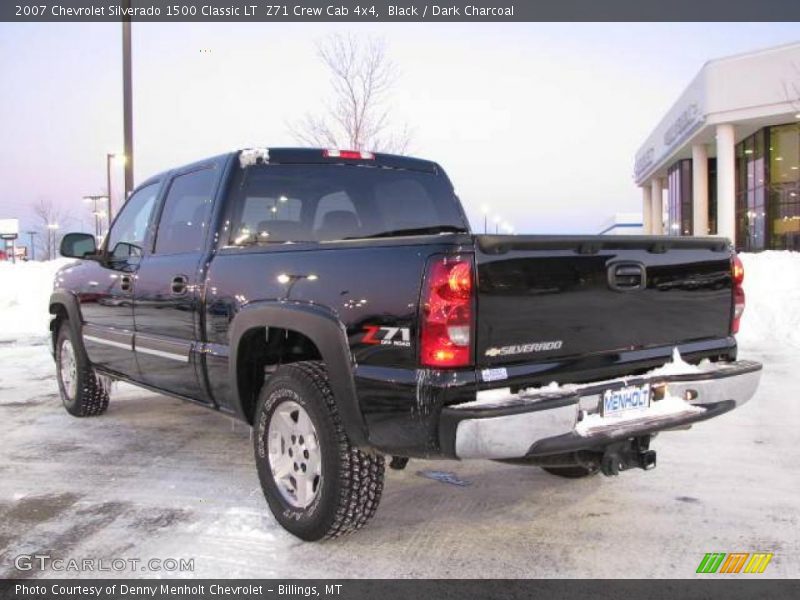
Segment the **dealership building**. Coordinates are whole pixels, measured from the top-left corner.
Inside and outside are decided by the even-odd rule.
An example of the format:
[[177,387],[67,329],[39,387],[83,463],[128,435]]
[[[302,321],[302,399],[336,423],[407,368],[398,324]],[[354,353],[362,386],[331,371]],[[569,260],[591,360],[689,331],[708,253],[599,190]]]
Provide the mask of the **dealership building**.
[[721,235],[733,239],[738,250],[755,251],[770,249],[800,250],[800,42],[710,61],[706,63],[639,150],[635,159],[634,178],[643,196],[643,228],[646,233],[677,235]]

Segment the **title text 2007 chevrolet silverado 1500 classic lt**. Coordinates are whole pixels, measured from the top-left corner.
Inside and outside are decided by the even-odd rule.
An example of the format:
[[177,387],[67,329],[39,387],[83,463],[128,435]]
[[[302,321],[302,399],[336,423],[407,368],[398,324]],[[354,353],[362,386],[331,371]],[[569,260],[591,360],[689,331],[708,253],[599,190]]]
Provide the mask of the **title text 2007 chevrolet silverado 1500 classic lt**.
[[[256,465],[266,499],[279,523],[306,541],[335,536],[361,528],[374,514],[382,493],[385,454],[400,468],[410,457],[502,460],[541,466],[553,474],[571,478],[655,466],[652,435],[721,415],[750,399],[758,384],[761,364],[737,360],[736,333],[744,302],[742,267],[725,238],[473,235],[450,182],[439,164],[413,158],[353,151],[255,148],[211,158],[158,175],[142,183],[125,203],[99,249],[92,235],[71,233],[63,239],[62,254],[80,259],[58,272],[50,304],[52,338],[61,395],[66,409],[75,416],[101,415],[109,405],[109,380],[122,380],[223,411],[252,425]],[[684,360],[669,363],[676,348]]]

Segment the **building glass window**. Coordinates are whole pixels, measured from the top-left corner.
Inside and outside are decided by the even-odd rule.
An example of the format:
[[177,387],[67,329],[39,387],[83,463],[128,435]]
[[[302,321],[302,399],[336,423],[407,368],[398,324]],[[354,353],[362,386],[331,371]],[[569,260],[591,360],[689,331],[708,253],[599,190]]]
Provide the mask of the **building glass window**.
[[693,227],[692,202],[692,161],[687,159],[678,161],[671,166],[668,171],[668,235],[692,235]]
[[736,246],[738,250],[757,251],[769,248],[774,249],[800,250],[800,124],[795,123],[765,128],[739,143],[736,148]]
[[736,183],[736,248],[747,251],[758,251],[766,248],[767,231],[766,226],[766,193],[767,189],[766,176],[766,151],[767,135],[766,130],[762,129],[738,144],[736,148],[736,168],[737,172]]
[[770,247],[774,249],[800,250],[800,123],[781,126],[771,127],[769,134],[769,201]]

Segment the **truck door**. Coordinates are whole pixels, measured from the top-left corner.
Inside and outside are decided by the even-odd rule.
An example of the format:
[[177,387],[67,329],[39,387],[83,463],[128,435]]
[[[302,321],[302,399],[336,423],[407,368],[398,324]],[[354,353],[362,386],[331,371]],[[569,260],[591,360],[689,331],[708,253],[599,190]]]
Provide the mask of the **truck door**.
[[134,303],[135,327],[136,332],[135,349],[144,382],[164,390],[210,404],[202,372],[200,323],[200,305],[202,298],[202,271],[213,200],[221,166],[213,163],[174,174],[168,182],[166,195],[161,207],[152,252],[144,256],[137,273]]
[[83,281],[78,295],[84,322],[83,329],[84,344],[88,355],[93,363],[108,370],[136,379],[139,373],[133,348],[134,329],[133,308],[133,290],[138,269],[140,265],[161,183],[156,181],[140,188],[130,197],[116,218],[106,240],[106,255],[102,261],[87,262],[91,269]]

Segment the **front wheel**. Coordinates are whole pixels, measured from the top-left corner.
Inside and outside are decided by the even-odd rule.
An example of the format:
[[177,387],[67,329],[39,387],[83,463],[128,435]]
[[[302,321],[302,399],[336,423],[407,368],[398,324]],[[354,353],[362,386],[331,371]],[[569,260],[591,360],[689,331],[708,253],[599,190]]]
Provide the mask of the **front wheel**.
[[282,526],[297,537],[309,541],[335,537],[355,531],[365,525],[375,514],[382,492],[385,466],[383,457],[365,452],[351,445],[342,424],[324,366],[320,362],[308,361],[282,366],[274,373],[261,391],[254,422],[254,451],[260,482],[271,511]]

